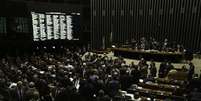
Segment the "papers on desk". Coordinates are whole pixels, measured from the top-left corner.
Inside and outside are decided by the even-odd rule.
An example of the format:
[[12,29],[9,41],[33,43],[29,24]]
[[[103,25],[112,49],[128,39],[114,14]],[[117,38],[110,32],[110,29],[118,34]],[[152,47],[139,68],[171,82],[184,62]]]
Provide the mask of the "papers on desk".
[[125,91],[120,91],[122,95],[126,95],[128,93]]
[[148,81],[144,84],[150,84],[157,85],[157,84],[150,81]]
[[32,70],[36,70],[37,68],[36,69],[33,65],[32,68],[31,66]]
[[142,83],[145,81],[143,79],[139,79],[139,82]]
[[11,83],[9,87],[10,88],[16,87],[17,85],[17,83]]
[[134,95],[132,94],[127,94],[129,93],[125,94],[125,96],[127,96],[131,98],[131,100],[134,100]]
[[156,50],[145,50],[145,52],[155,52],[156,53],[160,51]]
[[151,101],[151,98],[147,98],[147,101]]
[[45,73],[45,71],[41,71],[38,73],[43,74]]
[[54,74],[52,74],[51,77],[55,78],[57,76]]
[[141,87],[137,87],[137,89],[142,90],[140,89],[144,89]]
[[175,86],[171,85],[172,88],[175,88]]

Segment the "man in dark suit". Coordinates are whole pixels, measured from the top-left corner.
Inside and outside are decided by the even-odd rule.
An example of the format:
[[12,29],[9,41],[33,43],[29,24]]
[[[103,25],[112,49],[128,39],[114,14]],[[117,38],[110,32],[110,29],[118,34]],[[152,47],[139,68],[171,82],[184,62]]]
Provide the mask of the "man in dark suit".
[[147,78],[148,70],[148,65],[146,61],[146,59],[145,61],[143,57],[138,64],[140,68],[139,69],[141,73],[141,77],[143,78]]
[[81,81],[80,84],[79,92],[81,95],[83,99],[81,100],[84,101],[93,101],[93,99],[95,92],[95,87],[92,82],[91,80],[87,80],[85,81]]
[[171,63],[172,62],[168,62],[166,66],[165,72],[165,76],[167,76],[169,72],[170,71],[175,68],[174,67]]
[[43,79],[38,79],[36,82],[36,87],[39,91],[40,95],[40,100],[43,101],[51,101],[50,94],[49,96],[50,92],[50,89],[49,89],[47,81],[46,81]]
[[25,101],[25,89],[24,89],[22,81],[19,81],[18,80],[17,85],[15,88],[11,89],[11,101]]
[[113,78],[110,82],[109,80],[108,87],[109,94],[112,98],[113,97],[118,93],[118,91],[121,87],[120,88],[120,83],[117,77],[113,77]]
[[191,80],[193,76],[195,69],[194,71],[195,67],[194,64],[191,62],[189,62],[189,67],[188,76],[188,80]]
[[131,40],[132,49],[135,49],[136,47],[137,42],[136,41],[133,37]]
[[7,88],[5,79],[0,77],[0,97],[1,95],[0,101],[2,100],[3,101],[8,101],[9,99],[9,95],[8,88]]
[[131,70],[132,79],[133,77],[132,81],[135,85],[136,84],[138,83],[141,76],[141,74],[138,68],[138,66],[134,66],[132,72]]
[[35,85],[32,81],[31,83],[30,81],[28,89],[26,92],[26,97],[25,98],[26,100],[24,101],[38,101],[39,99],[39,93],[37,89],[36,90]]
[[108,95],[107,96],[103,90],[99,90],[97,97],[95,101],[111,101],[111,99]]
[[162,62],[160,65],[159,70],[159,76],[160,78],[164,78],[165,76],[165,72],[167,65],[167,63],[166,62]]
[[156,77],[157,70],[154,62],[152,61],[150,65],[150,73],[151,77]]
[[120,80],[122,90],[125,90],[125,92],[128,88],[129,87],[132,85],[131,78],[128,71],[129,70],[123,69],[124,70],[120,69],[120,72],[121,74],[119,78]]

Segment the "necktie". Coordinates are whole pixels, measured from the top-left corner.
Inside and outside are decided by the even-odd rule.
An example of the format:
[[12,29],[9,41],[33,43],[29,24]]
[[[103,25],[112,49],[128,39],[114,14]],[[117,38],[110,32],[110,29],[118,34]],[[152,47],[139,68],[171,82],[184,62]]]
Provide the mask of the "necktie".
[[55,97],[59,95],[60,92],[58,88],[56,89],[56,93]]
[[23,101],[22,94],[22,89],[18,89],[18,91],[19,101]]

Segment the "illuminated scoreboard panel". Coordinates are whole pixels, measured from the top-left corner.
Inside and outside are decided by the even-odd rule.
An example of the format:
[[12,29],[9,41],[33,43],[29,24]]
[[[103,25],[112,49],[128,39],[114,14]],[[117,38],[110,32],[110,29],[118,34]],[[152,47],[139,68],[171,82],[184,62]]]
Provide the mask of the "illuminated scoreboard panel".
[[47,34],[47,40],[50,40],[54,38],[53,31],[53,25],[52,27],[53,23],[52,15],[46,15],[46,24],[47,32],[46,30]]
[[40,31],[39,22],[39,15],[34,13],[32,13],[32,19],[33,33],[33,37],[34,41],[39,41],[40,36],[40,32],[38,31]]
[[39,14],[39,24],[40,28],[39,26],[40,32],[40,40],[46,40],[47,36],[46,37],[47,34],[46,33],[45,20],[45,15],[43,14]]
[[54,35],[54,39],[59,39],[60,35],[59,37],[60,31],[59,32],[60,29],[59,16],[57,15],[53,15],[53,21]]
[[67,37],[67,24],[65,23],[66,21],[66,19],[64,15],[61,15],[60,18],[60,34],[61,32],[60,37],[62,39],[66,39]]
[[73,33],[78,31],[73,31],[74,25],[76,25],[77,24],[73,24],[73,16],[71,15],[67,15],[64,13],[57,13],[53,12],[39,13],[32,12],[32,17],[33,33],[33,37],[34,41],[40,41],[49,40],[56,39],[54,40],[61,39],[74,40],[73,34],[75,34]]
[[72,40],[73,39],[72,32],[72,27],[73,29],[72,22],[72,16],[66,16],[67,22],[67,39]]

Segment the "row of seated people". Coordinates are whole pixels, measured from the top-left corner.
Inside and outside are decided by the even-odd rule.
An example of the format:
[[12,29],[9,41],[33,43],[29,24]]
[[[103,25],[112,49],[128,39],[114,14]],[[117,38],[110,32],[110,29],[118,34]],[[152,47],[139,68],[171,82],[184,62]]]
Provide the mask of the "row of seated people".
[[185,51],[184,46],[175,42],[171,42],[167,40],[169,39],[165,38],[164,41],[157,41],[155,38],[151,37],[148,39],[144,38],[146,37],[141,37],[140,40],[135,40],[134,38],[129,41],[128,40],[122,45],[119,46],[121,47],[128,48],[132,48],[136,50],[155,50],[169,52],[176,52],[183,53]]
[[[143,58],[138,64],[133,64],[127,65],[123,58],[114,59],[110,58],[106,55],[102,56],[102,55],[93,54],[89,53],[85,55],[81,54],[82,52],[75,50],[72,51],[67,49],[64,53],[46,53],[34,54],[30,56],[6,57],[2,58],[0,64],[0,101],[109,101],[114,100],[117,94],[118,96],[119,90],[126,90],[133,84],[138,84],[140,78],[156,77],[157,72],[154,61],[149,66]],[[160,68],[159,73],[163,78],[167,73],[165,72],[169,71],[169,64],[164,64]],[[139,99],[140,95],[135,94],[135,99]],[[148,70],[151,70],[150,74],[148,74]],[[192,73],[190,68],[189,75]]]

